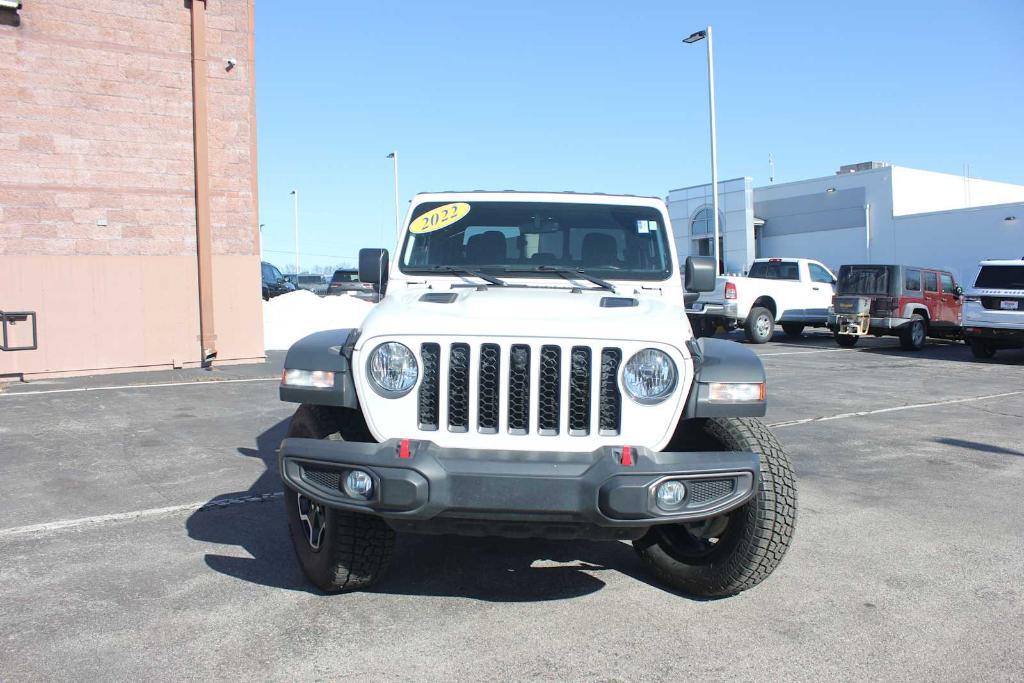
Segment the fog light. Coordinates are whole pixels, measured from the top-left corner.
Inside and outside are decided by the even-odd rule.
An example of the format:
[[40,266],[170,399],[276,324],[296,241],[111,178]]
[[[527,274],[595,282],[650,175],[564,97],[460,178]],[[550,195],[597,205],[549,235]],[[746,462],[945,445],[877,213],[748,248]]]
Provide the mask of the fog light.
[[686,487],[681,481],[675,480],[670,480],[664,482],[657,487],[656,492],[656,502],[659,508],[668,511],[676,509],[683,503],[686,493]]
[[371,497],[373,490],[373,478],[367,473],[360,470],[351,470],[345,478],[344,487],[345,493],[352,498],[367,499]]

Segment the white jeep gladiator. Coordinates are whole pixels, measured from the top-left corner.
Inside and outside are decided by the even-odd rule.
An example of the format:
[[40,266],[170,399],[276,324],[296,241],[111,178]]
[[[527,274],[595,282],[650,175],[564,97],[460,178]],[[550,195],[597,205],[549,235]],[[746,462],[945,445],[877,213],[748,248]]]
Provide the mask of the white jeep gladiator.
[[[360,254],[360,280],[373,283],[384,295],[359,328],[319,332],[299,341],[287,353],[280,398],[300,404],[278,454],[290,533],[299,564],[310,581],[326,592],[370,586],[387,568],[396,532],[630,541],[656,575],[674,588],[700,596],[729,596],[758,584],[775,569],[792,540],[797,493],[790,463],[776,439],[758,419],[766,410],[765,371],[754,353],[730,341],[694,338],[687,321],[668,213],[661,199],[567,193],[472,192],[420,194],[413,199],[393,263],[384,249],[363,249]],[[704,292],[715,286],[712,260],[691,257],[684,268],[687,290]]]
[[836,277],[825,265],[817,261],[799,258],[761,258],[754,260],[746,276],[729,275],[717,278],[715,289],[690,305],[687,310],[694,328],[701,335],[712,335],[720,325],[728,330],[738,327],[743,328],[747,339],[755,343],[765,343],[773,337],[776,323],[780,323],[787,336],[799,337],[805,327],[823,327],[827,325]]

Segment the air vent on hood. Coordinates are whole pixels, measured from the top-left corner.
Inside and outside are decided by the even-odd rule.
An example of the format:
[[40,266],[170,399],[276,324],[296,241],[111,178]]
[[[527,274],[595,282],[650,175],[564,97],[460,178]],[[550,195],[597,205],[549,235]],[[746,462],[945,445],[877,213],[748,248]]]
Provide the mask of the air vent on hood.
[[627,297],[613,297],[607,296],[601,298],[600,307],[612,308],[625,307],[634,307],[638,306],[638,299]]
[[453,292],[446,293],[442,292],[432,292],[423,294],[418,301],[425,302],[447,304],[454,303],[457,299],[457,294]]

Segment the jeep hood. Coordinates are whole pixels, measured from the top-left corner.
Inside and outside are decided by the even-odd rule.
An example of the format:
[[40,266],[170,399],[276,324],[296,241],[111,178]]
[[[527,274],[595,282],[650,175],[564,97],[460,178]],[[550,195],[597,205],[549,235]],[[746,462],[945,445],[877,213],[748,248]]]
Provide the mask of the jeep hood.
[[361,347],[366,340],[382,337],[415,336],[496,337],[529,337],[656,341],[676,346],[685,354],[685,341],[689,336],[683,308],[660,299],[658,294],[643,295],[619,294],[607,290],[527,287],[489,288],[458,287],[450,289],[410,289],[390,292],[364,320],[357,346]]

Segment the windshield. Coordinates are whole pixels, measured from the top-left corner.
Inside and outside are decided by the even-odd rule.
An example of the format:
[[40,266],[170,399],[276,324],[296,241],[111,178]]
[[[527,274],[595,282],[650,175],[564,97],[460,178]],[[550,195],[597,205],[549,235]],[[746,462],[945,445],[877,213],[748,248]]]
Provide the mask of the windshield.
[[420,273],[461,267],[506,277],[520,275],[556,277],[552,272],[560,269],[583,270],[588,274],[604,278],[624,280],[665,280],[672,274],[668,238],[659,210],[650,207],[592,204],[482,201],[450,203],[435,202],[417,205],[401,253],[400,270],[407,273]]
[[892,295],[896,280],[894,266],[868,265],[845,265],[840,268],[836,291],[837,295],[857,294],[876,295]]
[[981,268],[975,283],[975,288],[996,289],[1024,289],[1024,266],[998,266],[986,265]]

